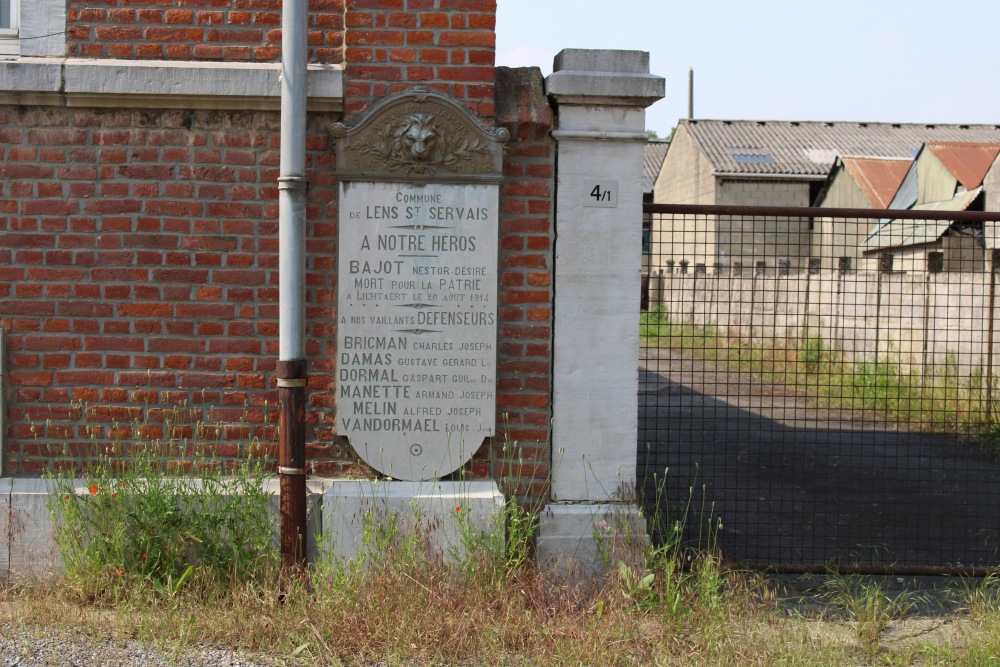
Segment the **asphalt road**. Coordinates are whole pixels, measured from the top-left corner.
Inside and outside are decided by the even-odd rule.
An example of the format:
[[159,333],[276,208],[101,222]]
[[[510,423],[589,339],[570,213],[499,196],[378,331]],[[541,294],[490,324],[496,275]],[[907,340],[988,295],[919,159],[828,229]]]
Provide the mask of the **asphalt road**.
[[640,366],[638,479],[647,499],[655,498],[661,526],[683,519],[685,544],[704,547],[714,541],[728,562],[795,569],[849,566],[900,571],[949,568],[991,568],[1000,565],[1000,464],[984,456],[974,445],[954,435],[897,431],[893,425],[858,418],[849,411],[821,409],[804,396],[745,374],[725,371],[665,349],[643,348]]

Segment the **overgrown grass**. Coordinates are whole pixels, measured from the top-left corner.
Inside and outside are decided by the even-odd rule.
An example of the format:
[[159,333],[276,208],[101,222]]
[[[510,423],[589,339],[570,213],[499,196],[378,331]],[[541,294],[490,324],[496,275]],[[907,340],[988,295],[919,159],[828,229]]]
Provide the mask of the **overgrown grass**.
[[[735,640],[715,629],[729,617],[752,617],[764,610],[756,580],[725,569],[711,553],[695,558],[672,544],[646,550],[639,563],[612,562],[607,575],[581,585],[540,569],[531,554],[538,516],[509,500],[496,520],[507,532],[479,528],[461,504],[443,520],[456,522],[460,538],[449,558],[443,560],[428,544],[433,524],[395,515],[363,517],[361,548],[357,558],[339,562],[327,553],[315,566],[290,578],[276,567],[260,467],[248,461],[223,478],[209,459],[176,468],[197,470],[196,476],[167,476],[162,457],[163,441],[112,445],[89,471],[82,487],[68,477],[53,478],[52,509],[58,520],[58,542],[67,573],[61,585],[8,588],[0,611],[15,609],[18,622],[58,627],[71,619],[72,628],[137,638],[164,648],[178,659],[183,650],[208,642],[268,654],[275,664],[670,664],[687,654],[704,656],[697,664],[737,664]],[[614,539],[632,540],[638,536],[613,531]]]
[[801,340],[779,339],[772,336],[753,340],[726,336],[714,327],[682,323],[661,307],[641,314],[640,333],[645,344],[673,349],[696,358],[712,362],[726,369],[757,375],[769,382],[786,385],[809,396],[824,407],[854,411],[860,418],[889,421],[920,429],[949,430],[1000,439],[1000,386],[988,391],[982,373],[961,376],[953,359],[925,370],[905,369],[887,357],[853,364],[820,337],[808,334]]
[[837,606],[851,624],[855,635],[866,654],[873,655],[877,652],[882,635],[891,622],[904,617],[912,611],[916,604],[916,596],[908,591],[892,594],[888,593],[883,586],[876,582],[867,580],[863,577],[831,575],[822,588],[822,596]]
[[[204,590],[241,584],[276,572],[278,558],[273,542],[273,521],[268,508],[270,493],[263,487],[266,474],[262,460],[250,457],[229,467],[207,455],[205,439],[190,441],[182,433],[206,433],[206,425],[197,423],[192,431],[168,417],[162,437],[149,438],[139,422],[128,429],[112,429],[113,433],[131,433],[130,441],[116,437],[86,469],[81,482],[67,473],[50,477],[52,491],[49,506],[56,526],[55,539],[65,569],[66,586],[83,600],[113,603],[135,597],[174,600],[185,586]],[[184,413],[181,405],[173,414]]]
[[[685,563],[669,550],[650,550],[644,569],[630,569],[621,565],[589,585],[571,586],[527,563],[492,579],[460,565],[448,567],[428,559],[419,542],[393,535],[388,529],[379,559],[336,580],[309,573],[286,583],[279,600],[275,581],[257,580],[209,588],[184,587],[172,599],[138,594],[124,596],[111,608],[82,602],[63,588],[37,585],[0,592],[0,623],[28,628],[32,634],[67,631],[118,640],[134,637],[186,663],[184,651],[217,645],[253,655],[256,662],[274,665],[561,665],[667,665],[685,667],[764,665],[991,665],[997,656],[1000,615],[988,604],[969,614],[922,622],[907,615],[907,603],[862,580],[843,576],[822,588],[824,599],[841,613],[823,617],[779,612],[773,588],[760,576],[731,570],[709,555]],[[944,636],[932,632],[941,626],[952,630]]]
[[[139,441],[111,445],[80,486],[66,477],[53,479],[52,508],[59,520],[59,546],[66,569],[65,580],[0,588],[0,622],[38,634],[69,631],[113,639],[138,638],[183,664],[185,652],[212,644],[255,655],[258,663],[278,665],[460,664],[473,665],[691,665],[981,664],[993,646],[971,629],[968,642],[957,648],[939,644],[896,650],[881,639],[898,617],[898,606],[852,584],[830,589],[829,597],[845,610],[845,620],[832,622],[831,631],[816,635],[813,618],[784,618],[776,604],[774,589],[760,576],[727,568],[713,548],[714,525],[686,526],[713,516],[712,508],[682,508],[676,517],[652,517],[661,535],[633,561],[617,560],[618,549],[609,547],[608,573],[580,585],[539,567],[530,553],[539,518],[510,499],[496,521],[506,526],[506,539],[473,523],[461,504],[444,520],[456,522],[460,537],[450,558],[441,559],[428,543],[430,525],[395,515],[363,517],[362,547],[357,558],[340,562],[327,555],[305,572],[280,572],[271,543],[272,520],[267,515],[263,468],[248,460],[227,474],[194,443],[181,442],[192,465],[165,465],[164,453],[175,454],[177,442]],[[978,628],[1000,628],[993,584],[966,594]],[[615,539],[634,540],[628,531],[610,531]],[[192,476],[173,476],[175,470],[192,470]]]

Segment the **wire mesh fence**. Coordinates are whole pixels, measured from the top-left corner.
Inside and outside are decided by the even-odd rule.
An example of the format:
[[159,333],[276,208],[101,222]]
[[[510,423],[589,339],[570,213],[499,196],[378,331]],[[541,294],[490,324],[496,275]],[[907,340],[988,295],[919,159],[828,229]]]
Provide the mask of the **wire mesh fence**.
[[640,316],[639,478],[641,491],[658,540],[699,548],[718,548],[730,562],[785,571],[976,572],[1000,566],[1000,398],[996,292],[1000,254],[993,250],[998,213],[647,206],[644,224],[643,311]]

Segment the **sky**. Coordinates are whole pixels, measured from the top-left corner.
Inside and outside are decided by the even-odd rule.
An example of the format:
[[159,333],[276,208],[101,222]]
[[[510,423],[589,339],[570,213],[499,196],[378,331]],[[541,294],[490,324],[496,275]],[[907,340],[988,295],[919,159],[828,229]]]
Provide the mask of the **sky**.
[[666,137],[679,118],[688,116],[688,69],[694,68],[694,117],[707,119],[794,120],[991,124],[1000,120],[1000,0],[737,0],[610,0],[498,0],[497,35],[497,65],[539,67],[549,75],[554,55],[564,48],[632,49],[650,52],[650,72],[665,78],[666,96],[647,111],[647,127]]

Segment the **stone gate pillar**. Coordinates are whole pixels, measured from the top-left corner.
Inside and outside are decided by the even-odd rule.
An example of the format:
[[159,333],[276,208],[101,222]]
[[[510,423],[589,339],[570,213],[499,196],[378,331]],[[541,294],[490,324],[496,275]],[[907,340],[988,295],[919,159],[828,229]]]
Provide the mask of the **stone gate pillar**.
[[646,52],[572,49],[557,54],[546,91],[557,110],[557,169],[551,501],[541,516],[537,553],[543,563],[568,566],[573,561],[585,572],[601,566],[601,556],[594,529],[613,532],[615,525],[641,526],[635,501],[637,456],[639,309],[641,286],[642,179],[644,166],[645,109],[664,95],[664,79],[649,74],[649,56]]

